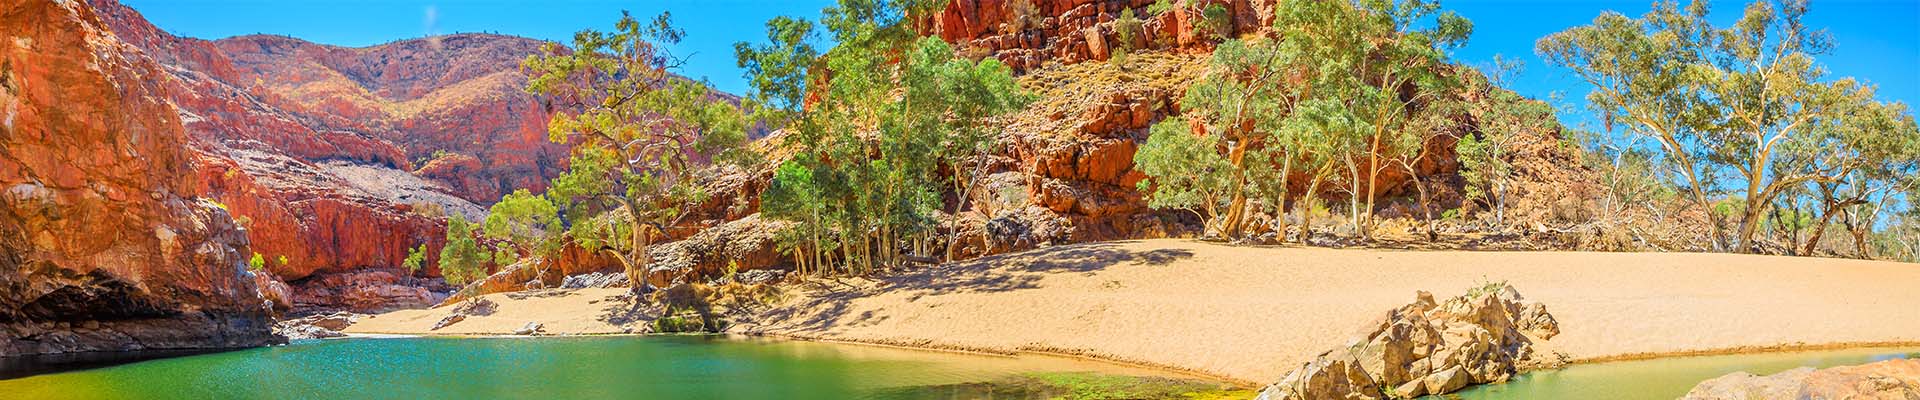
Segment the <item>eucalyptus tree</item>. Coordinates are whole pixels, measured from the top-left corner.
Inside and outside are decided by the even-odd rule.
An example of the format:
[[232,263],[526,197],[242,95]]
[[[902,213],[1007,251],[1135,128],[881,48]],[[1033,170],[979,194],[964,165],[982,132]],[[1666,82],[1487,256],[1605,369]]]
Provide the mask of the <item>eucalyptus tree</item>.
[[[936,36],[919,39],[906,61],[901,82],[904,87],[903,97],[894,113],[914,135],[930,135],[934,151],[930,154],[947,173],[948,181],[957,200],[949,213],[956,225],[972,198],[973,191],[984,177],[991,153],[998,147],[1000,131],[995,123],[998,117],[1026,107],[1036,97],[1020,87],[1013,78],[1011,69],[992,57],[978,61],[957,57],[953,48]],[[949,228],[946,259],[952,262],[959,226]]]
[[[1685,189],[1712,225],[1715,247],[1744,252],[1754,250],[1753,236],[1776,198],[1800,185],[1835,181],[1835,175],[1803,166],[1824,157],[1822,123],[1844,118],[1844,111],[1872,101],[1872,89],[1850,78],[1827,81],[1827,73],[1813,59],[1831,49],[1830,35],[1806,25],[1807,0],[1761,0],[1747,5],[1741,18],[1723,29],[1709,22],[1707,2],[1697,0],[1683,9],[1675,2],[1660,2],[1638,20],[1608,11],[1589,24],[1541,38],[1536,48],[1548,61],[1568,68],[1594,87],[1587,99],[1609,124],[1621,121],[1631,133],[1657,139],[1667,162],[1685,178]],[[1709,196],[1722,185],[1730,206],[1717,208]],[[1734,234],[1728,235],[1728,219],[1736,223]]]
[[[1813,123],[1814,139],[1798,143],[1810,148],[1786,152],[1799,158],[1777,160],[1775,168],[1800,170],[1817,175],[1805,188],[1794,188],[1803,192],[1810,192],[1818,217],[1801,253],[1815,255],[1824,233],[1837,216],[1852,236],[1856,253],[1862,257],[1870,257],[1868,234],[1872,227],[1880,222],[1880,215],[1899,200],[1905,185],[1913,183],[1913,176],[1920,171],[1920,132],[1911,113],[1904,104],[1879,102],[1868,100],[1849,103],[1848,108]],[[1777,171],[1776,175],[1787,175],[1798,171]]]
[[1194,213],[1206,227],[1214,227],[1222,212],[1231,202],[1226,200],[1236,188],[1235,181],[1240,174],[1217,150],[1222,145],[1216,137],[1210,134],[1196,134],[1183,117],[1169,117],[1152,126],[1148,140],[1134,155],[1134,168],[1148,177],[1137,183],[1137,187],[1144,194],[1148,206],[1157,209],[1179,209]]
[[1463,81],[1466,90],[1485,99],[1475,104],[1479,130],[1458,137],[1455,151],[1462,166],[1461,175],[1467,181],[1464,190],[1465,199],[1482,203],[1493,212],[1493,224],[1504,226],[1507,204],[1515,172],[1511,160],[1514,156],[1513,149],[1526,132],[1548,132],[1558,127],[1552,106],[1544,102],[1528,99],[1503,88],[1524,66],[1517,61],[1496,55],[1488,73],[1467,75]]
[[[482,231],[488,239],[507,245],[497,249],[494,258],[498,265],[510,265],[529,257],[547,258],[556,255],[562,247],[563,227],[559,210],[546,196],[533,194],[525,189],[519,189],[502,197],[500,201],[491,206],[488,215],[481,223]],[[545,280],[545,270],[537,270],[538,279]]]
[[447,222],[446,241],[439,254],[439,267],[442,277],[451,285],[462,286],[487,276],[490,259],[487,252],[480,246],[474,234],[471,224],[460,213],[449,213]]
[[548,191],[575,218],[572,236],[586,248],[608,253],[620,260],[638,298],[644,298],[651,262],[648,247],[710,195],[698,184],[706,162],[742,162],[747,156],[738,146],[744,141],[745,123],[739,109],[716,96],[707,85],[682,78],[674,73],[685,61],[666,50],[685,36],[664,13],[645,23],[624,12],[611,32],[584,30],[575,35],[571,49],[551,42],[523,62],[532,73],[526,90],[543,97],[554,108],[548,131],[552,141],[574,145],[571,168]]
[[[1378,176],[1389,168],[1412,166],[1428,155],[1425,143],[1443,131],[1435,129],[1436,103],[1447,101],[1459,83],[1444,71],[1447,51],[1462,44],[1473,30],[1470,22],[1450,11],[1440,11],[1438,2],[1422,0],[1370,0],[1354,2],[1342,1],[1287,2],[1277,7],[1274,22],[1283,51],[1300,60],[1312,60],[1315,66],[1301,80],[1310,90],[1302,103],[1303,119],[1322,133],[1330,151],[1348,155],[1339,160],[1348,178],[1349,205],[1353,227],[1364,236],[1371,215],[1378,190]],[[1420,185],[1418,173],[1414,171],[1414,185]],[[1359,201],[1365,195],[1364,209]]]
[[[1249,200],[1254,194],[1253,182],[1286,179],[1290,171],[1273,171],[1263,166],[1280,161],[1290,168],[1292,156],[1299,155],[1286,145],[1293,142],[1274,137],[1299,96],[1285,80],[1300,64],[1277,46],[1232,40],[1219,44],[1209,61],[1207,72],[1183,96],[1184,118],[1170,119],[1152,127],[1149,139],[1136,154],[1136,166],[1149,178],[1138,184],[1147,193],[1150,207],[1197,210],[1210,231],[1227,238],[1239,238],[1250,207]],[[1197,124],[1197,134],[1187,121]]]
[[[904,244],[921,243],[934,231],[944,186],[950,186],[958,197],[952,214],[962,212],[998,134],[989,125],[994,117],[1022,107],[1031,100],[1013,81],[1010,70],[996,60],[975,61],[956,57],[954,48],[936,38],[919,38],[905,16],[939,5],[929,1],[844,0],[824,10],[820,23],[834,46],[821,53],[786,51],[810,37],[811,23],[798,20],[770,21],[769,45],[736,44],[741,65],[746,66],[757,97],[775,97],[779,93],[804,94],[804,107],[789,107],[783,151],[794,156],[779,168],[763,199],[771,217],[798,222],[818,230],[788,236],[789,240],[810,242],[809,263],[824,265],[822,250],[834,241],[847,273],[858,274],[905,262]],[[790,252],[809,247],[788,245]]]

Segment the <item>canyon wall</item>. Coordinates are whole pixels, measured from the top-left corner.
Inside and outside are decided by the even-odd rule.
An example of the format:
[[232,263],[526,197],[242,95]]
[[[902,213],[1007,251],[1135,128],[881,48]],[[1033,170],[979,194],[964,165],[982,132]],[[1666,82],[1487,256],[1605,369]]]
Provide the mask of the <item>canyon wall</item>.
[[177,112],[159,83],[167,73],[136,47],[119,39],[88,6],[70,1],[23,0],[0,5],[0,25],[7,40],[0,42],[0,189],[0,300],[0,356],[72,352],[261,346],[281,341],[269,332],[270,314],[244,264],[250,252],[247,233],[221,204],[201,196],[193,168],[195,153]]
[[152,25],[137,12],[112,0],[89,0],[113,32],[161,63],[161,95],[177,106],[197,157],[191,182],[206,195],[226,204],[266,261],[265,282],[293,291],[275,302],[282,310],[307,311],[342,309],[368,311],[433,304],[446,296],[433,267],[414,273],[397,269],[409,250],[426,244],[431,266],[444,235],[444,217],[451,214],[474,220],[484,217],[484,206],[516,188],[544,189],[546,180],[565,170],[567,147],[547,140],[545,108],[522,89],[526,78],[518,63],[541,44],[533,39],[496,35],[464,34],[400,41],[364,48],[328,46],[280,36],[250,35],[212,41],[173,36]]

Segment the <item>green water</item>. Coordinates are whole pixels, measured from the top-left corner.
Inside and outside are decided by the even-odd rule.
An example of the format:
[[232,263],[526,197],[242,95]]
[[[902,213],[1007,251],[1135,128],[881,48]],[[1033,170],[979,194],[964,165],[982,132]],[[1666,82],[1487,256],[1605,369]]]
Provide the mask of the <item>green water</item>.
[[[0,399],[475,399],[498,398],[551,399],[762,399],[1017,398],[1069,396],[1079,393],[1136,396],[1132,390],[1150,386],[1160,398],[1185,392],[1217,390],[1220,385],[1172,378],[1104,363],[1047,357],[998,357],[831,344],[704,337],[599,337],[595,338],[421,338],[328,340],[291,345],[148,361],[103,368],[0,381]],[[1062,381],[1079,387],[1053,386]]]
[[1483,386],[1443,397],[1478,400],[1529,399],[1592,400],[1670,400],[1680,397],[1702,381],[1735,372],[1743,371],[1764,375],[1801,367],[1821,368],[1846,365],[1855,365],[1895,358],[1920,358],[1920,348],[1869,348],[1843,350],[1665,358],[1645,360],[1573,365],[1561,370],[1528,373],[1505,384]]

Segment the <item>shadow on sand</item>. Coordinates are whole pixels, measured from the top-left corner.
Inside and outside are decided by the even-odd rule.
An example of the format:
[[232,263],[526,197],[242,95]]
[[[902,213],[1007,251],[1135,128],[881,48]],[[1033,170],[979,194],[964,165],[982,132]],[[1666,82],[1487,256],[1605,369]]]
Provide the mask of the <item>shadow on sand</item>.
[[884,293],[907,293],[911,302],[925,297],[963,293],[996,293],[1038,288],[1038,282],[1048,274],[1069,273],[1091,274],[1116,265],[1129,264],[1161,266],[1192,257],[1193,252],[1182,249],[1159,249],[1148,251],[1135,251],[1122,248],[1131,241],[1119,241],[1065,245],[890,273],[876,277],[870,283],[838,279],[813,281],[799,286],[809,294],[796,305],[771,311],[763,315],[766,321],[774,322],[779,328],[820,331],[839,325],[860,326],[884,321],[887,316],[866,312],[851,320],[841,321],[849,314],[848,305],[855,300]]

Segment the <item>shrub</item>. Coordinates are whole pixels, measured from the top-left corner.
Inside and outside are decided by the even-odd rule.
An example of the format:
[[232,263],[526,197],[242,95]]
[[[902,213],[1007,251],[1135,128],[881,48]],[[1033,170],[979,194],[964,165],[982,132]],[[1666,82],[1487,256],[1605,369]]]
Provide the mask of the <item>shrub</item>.
[[248,262],[248,270],[257,272],[264,270],[265,264],[265,258],[259,253],[253,253]]
[[1110,63],[1125,69],[1127,53],[1132,50],[1134,40],[1142,31],[1142,21],[1136,17],[1132,8],[1122,10],[1118,18],[1113,21],[1116,42],[1108,46]]
[[1218,40],[1232,37],[1232,23],[1229,11],[1222,4],[1213,4],[1204,9],[1202,21],[1194,27],[1196,36]]
[[1171,11],[1174,7],[1170,0],[1158,0],[1146,8],[1146,12],[1148,16],[1152,16],[1159,15],[1168,11]]
[[423,268],[425,263],[426,244],[422,244],[410,250],[408,255],[403,262],[402,266],[411,272],[416,272]]

